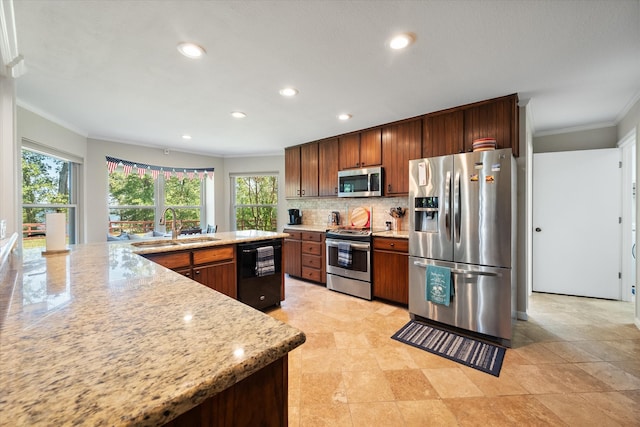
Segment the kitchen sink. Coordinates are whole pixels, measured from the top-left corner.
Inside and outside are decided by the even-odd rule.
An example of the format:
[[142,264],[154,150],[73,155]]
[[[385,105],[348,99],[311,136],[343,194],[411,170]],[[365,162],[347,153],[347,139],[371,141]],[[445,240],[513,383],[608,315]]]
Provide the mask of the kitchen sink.
[[217,241],[221,239],[209,236],[199,236],[197,237],[192,237],[173,239],[151,240],[140,241],[131,243],[131,245],[140,248],[149,248],[162,247],[177,246],[196,243],[203,243]]

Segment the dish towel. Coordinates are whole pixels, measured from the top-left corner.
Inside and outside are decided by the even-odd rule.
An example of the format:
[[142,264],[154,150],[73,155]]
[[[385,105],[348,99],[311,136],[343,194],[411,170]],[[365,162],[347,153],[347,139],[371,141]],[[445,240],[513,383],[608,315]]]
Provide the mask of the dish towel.
[[339,266],[347,268],[352,266],[352,253],[351,244],[347,242],[338,242],[338,256],[337,261]]
[[255,270],[256,276],[260,277],[270,275],[275,273],[274,250],[273,246],[265,246],[263,247],[258,247],[256,250],[256,263]]
[[436,304],[439,304],[449,306],[451,300],[454,295],[453,283],[451,280],[451,268],[432,265],[428,265],[426,269],[426,300]]

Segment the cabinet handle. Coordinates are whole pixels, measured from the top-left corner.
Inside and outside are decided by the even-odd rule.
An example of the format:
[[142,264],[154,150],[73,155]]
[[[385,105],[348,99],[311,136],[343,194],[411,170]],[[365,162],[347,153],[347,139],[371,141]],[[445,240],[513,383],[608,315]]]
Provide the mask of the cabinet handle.
[[391,243],[390,246],[393,247],[395,246],[395,243]]
[[388,188],[387,191],[390,192],[391,192],[391,184],[388,184]]
[[337,188],[336,186],[334,191],[336,195],[338,192],[338,187]]
[[300,196],[301,194],[301,190],[296,190],[297,195]]
[[200,273],[199,269],[198,271],[197,269],[194,273],[197,275],[201,274]]
[[304,197],[305,193],[305,190],[302,190],[302,194]]
[[357,161],[355,164],[355,167],[358,167],[359,165],[359,164]]

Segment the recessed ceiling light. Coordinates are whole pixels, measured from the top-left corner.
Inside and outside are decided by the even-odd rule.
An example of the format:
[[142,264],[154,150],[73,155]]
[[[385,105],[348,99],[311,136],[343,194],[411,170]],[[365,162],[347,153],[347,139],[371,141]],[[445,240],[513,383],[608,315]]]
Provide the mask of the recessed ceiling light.
[[191,135],[185,134],[183,134],[182,137],[184,140],[190,140],[192,139]]
[[352,116],[351,114],[346,114],[346,113],[338,115],[338,119],[342,121],[350,120],[348,119],[352,118]]
[[243,112],[239,111],[234,111],[230,114],[235,118],[245,118],[246,116],[247,115]]
[[202,57],[205,53],[205,49],[199,45],[192,43],[184,42],[179,44],[178,44],[177,48],[180,53],[185,56],[193,59]]
[[395,50],[404,49],[415,41],[415,35],[411,33],[404,33],[396,35],[392,38],[389,44],[390,48]]
[[278,92],[283,96],[288,97],[292,97],[298,94],[298,90],[294,88],[291,87],[287,87],[282,89]]

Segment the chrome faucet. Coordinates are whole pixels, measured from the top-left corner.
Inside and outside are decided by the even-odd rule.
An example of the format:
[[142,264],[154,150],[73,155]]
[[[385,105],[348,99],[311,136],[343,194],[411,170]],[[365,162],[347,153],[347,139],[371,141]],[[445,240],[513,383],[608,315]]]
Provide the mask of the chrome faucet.
[[171,211],[173,215],[172,227],[171,228],[172,235],[172,239],[177,239],[178,235],[178,229],[176,225],[177,223],[175,209],[171,207],[167,207],[164,211],[161,218],[159,222],[160,225],[166,225],[166,215],[167,211]]

